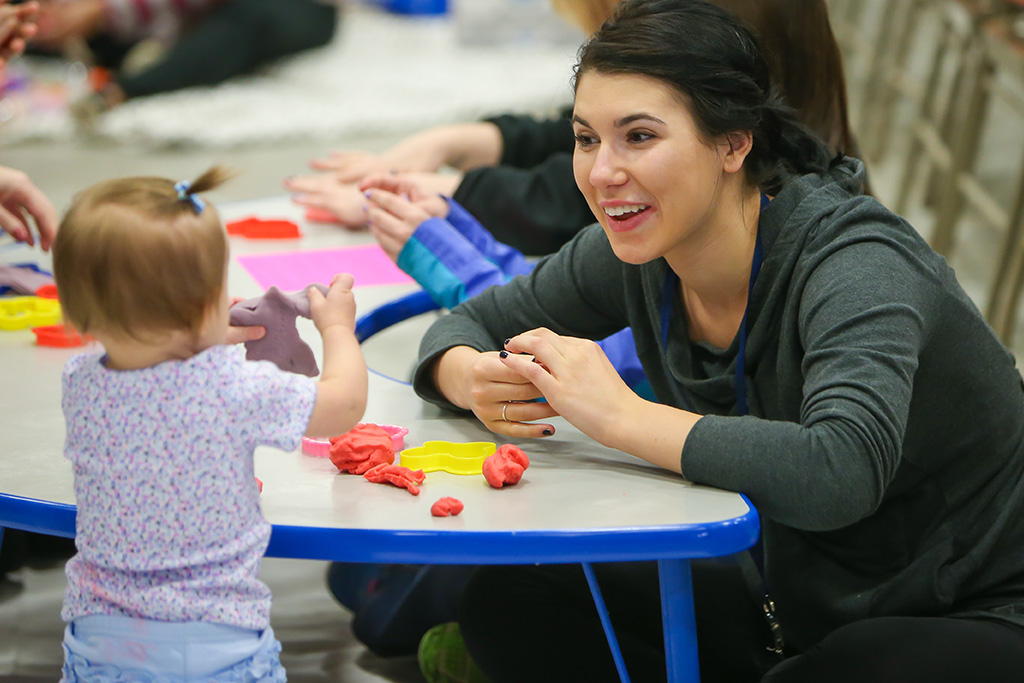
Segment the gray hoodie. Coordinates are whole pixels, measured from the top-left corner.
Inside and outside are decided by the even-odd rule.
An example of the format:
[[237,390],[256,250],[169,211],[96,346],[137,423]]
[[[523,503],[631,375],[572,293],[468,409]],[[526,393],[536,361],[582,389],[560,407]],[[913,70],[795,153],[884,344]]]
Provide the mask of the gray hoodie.
[[762,516],[766,576],[787,643],[804,650],[841,625],[873,616],[982,615],[1024,624],[1024,385],[1014,362],[955,279],[953,271],[907,223],[871,198],[860,195],[863,164],[847,157],[828,173],[793,179],[762,212],[759,227],[765,257],[749,303],[745,369],[749,416],[734,416],[737,339],[728,350],[689,341],[681,300],[676,287],[666,352],[661,349],[661,298],[668,265],[661,259],[637,267],[617,261],[600,226],[588,228],[529,274],[466,302],[433,325],[423,339],[413,385],[423,398],[450,407],[431,386],[428,370],[437,355],[457,344],[495,351],[504,338],[544,325],[561,334],[599,339],[628,324],[634,331],[639,358],[660,401],[684,408],[680,394],[702,415],[681,449],[681,469],[688,480],[746,494]]

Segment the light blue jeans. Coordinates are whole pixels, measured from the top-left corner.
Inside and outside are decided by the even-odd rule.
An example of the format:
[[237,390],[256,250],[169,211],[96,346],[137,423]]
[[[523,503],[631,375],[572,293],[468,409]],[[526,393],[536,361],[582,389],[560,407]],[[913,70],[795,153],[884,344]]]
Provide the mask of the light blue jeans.
[[280,645],[270,627],[261,632],[225,625],[201,623],[170,623],[125,617],[96,615],[77,619],[66,626],[63,643],[65,658],[61,683],[186,683],[196,681],[207,683],[286,683],[286,673],[279,661]]

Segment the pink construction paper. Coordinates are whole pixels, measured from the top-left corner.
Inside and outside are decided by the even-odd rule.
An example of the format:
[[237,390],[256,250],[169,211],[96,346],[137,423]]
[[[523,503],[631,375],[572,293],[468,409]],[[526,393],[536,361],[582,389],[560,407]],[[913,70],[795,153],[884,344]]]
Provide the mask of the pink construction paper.
[[336,273],[352,273],[355,287],[414,283],[412,279],[402,271],[392,262],[378,245],[312,250],[277,252],[235,257],[264,290],[274,285],[283,291],[290,292],[300,290],[313,283],[328,284]]

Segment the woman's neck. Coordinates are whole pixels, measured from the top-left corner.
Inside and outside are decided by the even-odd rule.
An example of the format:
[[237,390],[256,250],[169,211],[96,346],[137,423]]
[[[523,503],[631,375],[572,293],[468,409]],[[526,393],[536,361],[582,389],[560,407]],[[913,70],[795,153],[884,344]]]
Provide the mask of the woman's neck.
[[745,307],[760,211],[761,194],[757,189],[744,186],[733,193],[723,192],[722,200],[699,228],[688,240],[666,256],[667,263],[679,278],[684,300],[696,302],[704,309],[712,312],[718,310],[725,312]]

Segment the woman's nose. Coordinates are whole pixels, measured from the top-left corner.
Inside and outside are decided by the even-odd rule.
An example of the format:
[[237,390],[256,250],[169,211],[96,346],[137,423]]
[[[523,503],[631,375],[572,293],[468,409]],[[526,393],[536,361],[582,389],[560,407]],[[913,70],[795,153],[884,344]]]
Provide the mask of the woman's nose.
[[617,185],[625,182],[626,174],[618,157],[613,148],[609,146],[602,146],[596,153],[590,175],[590,182],[596,187],[604,187]]

